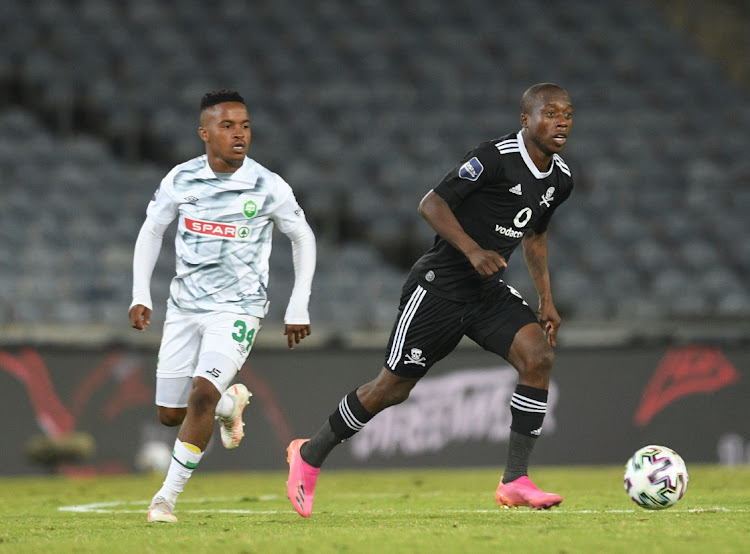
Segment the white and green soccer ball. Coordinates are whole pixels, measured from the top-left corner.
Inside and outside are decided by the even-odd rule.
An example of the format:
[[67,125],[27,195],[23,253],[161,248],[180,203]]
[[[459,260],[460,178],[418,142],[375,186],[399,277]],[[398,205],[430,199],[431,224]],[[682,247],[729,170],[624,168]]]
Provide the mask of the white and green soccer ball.
[[682,498],[687,488],[689,476],[685,463],[679,454],[667,447],[656,445],[648,445],[636,451],[626,464],[624,476],[624,487],[631,499],[642,508],[656,510],[667,508],[673,505]]

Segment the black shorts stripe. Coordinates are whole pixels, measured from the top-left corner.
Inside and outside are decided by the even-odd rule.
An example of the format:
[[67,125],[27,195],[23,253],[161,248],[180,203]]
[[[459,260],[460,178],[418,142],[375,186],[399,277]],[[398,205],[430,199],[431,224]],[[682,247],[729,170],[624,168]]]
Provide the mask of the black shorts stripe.
[[393,369],[399,360],[401,356],[406,335],[410,324],[420,304],[427,291],[418,284],[400,317],[396,327],[393,343],[387,363],[388,367]]

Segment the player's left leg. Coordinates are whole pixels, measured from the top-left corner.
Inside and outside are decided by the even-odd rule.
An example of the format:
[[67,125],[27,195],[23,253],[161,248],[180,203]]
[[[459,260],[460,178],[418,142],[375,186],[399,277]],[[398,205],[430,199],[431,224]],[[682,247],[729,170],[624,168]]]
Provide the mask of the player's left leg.
[[467,335],[487,350],[496,353],[510,362],[520,375],[510,405],[512,419],[505,471],[495,495],[497,502],[504,506],[528,506],[536,508],[547,508],[562,502],[562,497],[542,492],[528,479],[528,467],[531,454],[541,432],[546,411],[550,374],[554,359],[554,354],[533,312],[514,289],[501,290],[482,307]]
[[215,408],[216,415],[219,420],[222,443],[227,450],[237,448],[244,435],[244,424],[242,416],[252,394],[244,384],[238,383],[231,385],[232,381],[243,365],[261,328],[261,320],[256,317],[223,313],[215,316],[205,330],[201,349],[202,355],[210,353],[230,359],[233,363],[224,367],[221,361],[217,365],[196,371],[196,375],[200,375],[213,382],[222,393],[221,397]]
[[229,387],[222,395],[216,407],[216,415],[220,423],[220,433],[223,446],[227,449],[234,449],[239,445],[244,435],[244,422],[242,417],[244,409],[249,403],[249,398],[253,395],[243,383],[238,383]]
[[529,458],[536,441],[541,434],[544,419],[546,414],[550,374],[554,360],[552,348],[548,343],[540,325],[533,323],[527,325],[518,331],[513,341],[507,360],[518,370],[519,378],[511,402],[511,412],[512,416],[508,458],[503,482],[507,483],[527,474]]
[[530,457],[537,439],[541,433],[543,423],[546,413],[550,373],[554,359],[554,355],[540,326],[534,322],[520,329],[514,339],[507,359],[519,371],[519,380],[511,400],[512,421],[505,472],[496,491],[495,498],[499,505],[508,507],[525,506],[539,509],[552,507],[561,503],[563,499],[558,495],[540,491],[528,477],[528,466]]

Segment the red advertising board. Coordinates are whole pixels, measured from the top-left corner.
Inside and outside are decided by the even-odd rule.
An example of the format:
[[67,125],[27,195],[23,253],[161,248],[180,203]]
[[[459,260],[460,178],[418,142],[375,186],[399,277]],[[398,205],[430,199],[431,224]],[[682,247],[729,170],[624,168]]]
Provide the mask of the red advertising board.
[[[749,355],[744,349],[695,344],[683,347],[618,349],[558,349],[544,427],[532,459],[533,464],[622,464],[638,447],[654,442],[672,447],[690,462],[750,463],[750,412]],[[14,348],[0,351],[0,415],[6,423],[0,470],[3,474],[43,473],[48,471],[105,473],[133,471],[144,444],[156,441],[171,446],[177,429],[159,426],[153,402],[155,351]],[[515,386],[516,372],[504,361],[476,348],[461,348],[434,367],[413,391],[409,401],[380,413],[359,435],[339,447],[326,462],[327,467],[502,466],[510,423],[509,400]],[[382,364],[382,352],[371,350],[298,349],[294,351],[254,350],[238,378],[254,392],[245,414],[246,436],[238,450],[226,451],[213,439],[202,465],[205,470],[284,469],[286,446],[293,437],[308,436],[317,430],[345,394],[376,376]],[[47,467],[30,462],[27,455],[34,440],[61,441],[80,433],[90,437],[95,451],[82,462]]]

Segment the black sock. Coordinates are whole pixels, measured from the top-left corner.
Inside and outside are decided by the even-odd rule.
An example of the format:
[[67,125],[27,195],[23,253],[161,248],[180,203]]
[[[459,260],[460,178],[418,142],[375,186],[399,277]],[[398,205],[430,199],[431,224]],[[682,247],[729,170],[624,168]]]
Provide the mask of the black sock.
[[502,480],[504,484],[520,477],[527,475],[529,460],[537,438],[541,432],[543,421],[546,414],[546,407],[549,391],[518,384],[511,400],[511,407],[512,419],[507,458],[505,471]]
[[527,475],[529,459],[537,438],[511,431],[510,433],[507,459],[505,470],[502,479],[502,483],[507,483],[523,476]]
[[335,446],[341,443],[331,428],[329,421],[327,419],[320,429],[308,442],[304,443],[300,449],[300,454],[303,460],[314,467],[320,468],[325,459]]
[[329,422],[334,433],[343,441],[348,439],[361,430],[373,417],[362,405],[358,398],[355,390],[350,393],[341,400],[337,409],[329,416]]
[[300,448],[300,454],[305,462],[315,467],[320,467],[325,459],[335,446],[351,437],[364,428],[367,422],[371,420],[373,416],[362,405],[358,398],[355,389],[341,400],[337,409],[330,415],[328,420],[318,432],[306,443]]
[[510,404],[512,416],[511,429],[521,434],[533,437],[537,437],[540,435],[544,418],[546,414],[548,391],[543,389],[539,389],[519,384],[516,388],[511,400]]

